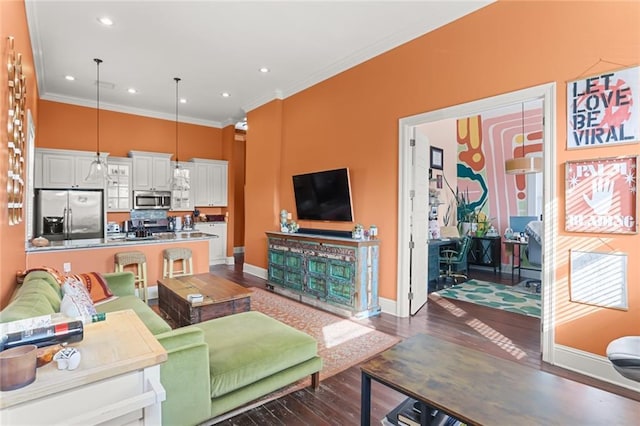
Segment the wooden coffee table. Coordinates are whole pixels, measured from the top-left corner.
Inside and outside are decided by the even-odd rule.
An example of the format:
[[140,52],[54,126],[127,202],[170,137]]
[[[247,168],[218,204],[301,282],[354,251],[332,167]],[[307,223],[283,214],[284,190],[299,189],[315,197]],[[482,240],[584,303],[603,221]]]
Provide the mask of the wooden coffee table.
[[[177,278],[161,278],[158,282],[159,309],[180,327],[198,323],[204,321],[240,312],[250,311],[250,297],[252,292],[246,288],[221,277],[207,273]],[[205,299],[201,302],[191,302],[187,300],[187,295],[197,293],[202,294]]]
[[361,426],[367,426],[372,423],[370,414],[372,381],[378,382],[420,402],[450,415],[469,425],[620,425],[637,424],[640,411],[640,402],[636,401],[511,361],[500,358],[425,334],[419,334],[409,338],[362,364],[361,401]]

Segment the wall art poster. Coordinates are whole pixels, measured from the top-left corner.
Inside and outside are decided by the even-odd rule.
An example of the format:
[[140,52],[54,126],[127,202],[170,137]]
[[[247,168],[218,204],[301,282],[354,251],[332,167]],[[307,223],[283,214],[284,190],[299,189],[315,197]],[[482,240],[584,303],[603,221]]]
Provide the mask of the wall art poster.
[[567,148],[575,148],[594,147],[625,143],[637,143],[640,139],[640,66],[608,72],[582,79],[568,82],[567,87]]
[[619,157],[566,162],[566,231],[577,232],[610,233],[637,233],[637,190],[638,186],[637,171],[638,157]]

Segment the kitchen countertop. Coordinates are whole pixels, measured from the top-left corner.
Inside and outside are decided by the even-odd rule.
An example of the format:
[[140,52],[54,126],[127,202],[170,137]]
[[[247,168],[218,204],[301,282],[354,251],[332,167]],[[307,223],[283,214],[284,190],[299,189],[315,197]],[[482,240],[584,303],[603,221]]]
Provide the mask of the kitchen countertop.
[[217,235],[194,230],[190,231],[164,232],[154,234],[153,238],[131,239],[110,237],[103,239],[86,239],[76,240],[50,241],[49,245],[44,247],[33,246],[29,241],[26,245],[26,252],[36,252],[56,250],[82,249],[91,248],[98,248],[122,246],[141,245],[164,243],[192,241],[203,240],[220,237]]

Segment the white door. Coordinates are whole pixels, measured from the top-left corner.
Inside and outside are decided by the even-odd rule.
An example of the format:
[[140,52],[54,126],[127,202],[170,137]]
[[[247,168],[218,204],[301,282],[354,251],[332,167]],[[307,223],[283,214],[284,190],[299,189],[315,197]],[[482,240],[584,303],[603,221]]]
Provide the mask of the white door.
[[429,144],[427,137],[415,131],[415,126],[412,130],[414,143],[412,150],[412,184],[411,194],[410,245],[411,249],[410,258],[410,287],[409,292],[410,304],[410,315],[414,315],[427,302],[428,284],[428,278],[427,273],[428,267],[428,243],[427,239],[428,227],[429,176],[429,160],[428,156]]

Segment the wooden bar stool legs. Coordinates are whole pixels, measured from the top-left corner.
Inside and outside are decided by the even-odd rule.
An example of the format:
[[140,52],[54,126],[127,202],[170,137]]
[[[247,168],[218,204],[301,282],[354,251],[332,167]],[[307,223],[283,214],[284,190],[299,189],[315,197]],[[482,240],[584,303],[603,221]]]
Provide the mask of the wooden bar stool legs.
[[[193,269],[192,252],[190,248],[171,248],[163,250],[163,278],[170,277],[168,278],[193,275]],[[174,270],[174,262],[181,261],[182,270]]]
[[146,257],[144,253],[139,251],[130,251],[126,252],[122,252],[114,254],[115,272],[123,272],[126,266],[132,265],[136,267],[134,274],[134,279],[135,285],[138,289],[139,296],[146,304],[148,301],[148,295],[147,270]]

